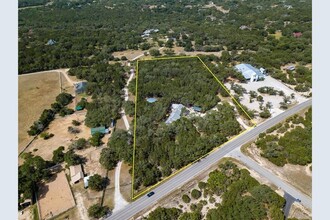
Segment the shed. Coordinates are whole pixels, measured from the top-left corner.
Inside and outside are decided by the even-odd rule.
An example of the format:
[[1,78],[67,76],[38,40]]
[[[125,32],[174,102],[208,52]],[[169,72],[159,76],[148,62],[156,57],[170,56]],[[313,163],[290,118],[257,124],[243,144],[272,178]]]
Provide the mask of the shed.
[[101,126],[99,127],[91,128],[91,135],[95,134],[97,132],[105,134],[109,133],[109,130],[104,127],[106,126]]
[[70,169],[71,184],[75,184],[75,183],[79,182],[80,179],[84,178],[84,174],[83,173],[81,164],[73,166],[70,166],[69,170]]
[[239,64],[235,66],[235,69],[241,73],[244,77],[246,80],[257,81],[260,79],[264,78],[264,74],[258,69],[254,67],[249,64],[246,64],[242,63],[244,64]]

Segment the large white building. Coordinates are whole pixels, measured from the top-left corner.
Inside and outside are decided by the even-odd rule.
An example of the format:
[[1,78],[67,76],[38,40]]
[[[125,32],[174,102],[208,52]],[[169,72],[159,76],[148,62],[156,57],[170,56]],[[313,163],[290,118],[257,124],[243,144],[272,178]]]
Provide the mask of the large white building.
[[262,68],[258,69],[254,67],[249,64],[246,64],[242,63],[244,64],[239,64],[235,66],[235,69],[241,73],[243,73],[242,74],[246,80],[255,81],[257,81],[265,77],[264,72],[265,70]]

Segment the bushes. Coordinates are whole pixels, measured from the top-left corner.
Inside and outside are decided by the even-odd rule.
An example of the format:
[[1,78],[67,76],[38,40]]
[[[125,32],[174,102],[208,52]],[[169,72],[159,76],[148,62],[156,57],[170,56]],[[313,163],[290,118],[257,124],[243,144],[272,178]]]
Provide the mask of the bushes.
[[66,93],[62,92],[64,93],[60,93],[56,98],[56,102],[62,106],[66,106],[67,105],[71,102],[74,97],[70,94]]
[[103,178],[98,174],[94,174],[92,177],[91,175],[88,181],[88,187],[93,190],[98,191],[102,191],[104,189],[106,181],[105,182],[105,178]]
[[101,139],[104,137],[104,134],[99,132],[95,132],[89,140],[89,143],[93,146],[99,146],[104,143],[102,141]]
[[54,163],[62,163],[64,160],[64,154],[63,152],[65,148],[63,147],[65,146],[60,146],[59,148],[53,151],[53,155],[52,160]]
[[192,198],[197,199],[199,199],[201,196],[201,192],[199,190],[195,189],[193,189],[191,193]]
[[190,203],[191,200],[189,196],[185,194],[182,196],[182,198],[183,202],[188,203]]
[[104,216],[109,212],[109,208],[106,206],[100,206],[99,204],[96,204],[92,205],[92,206],[88,208],[88,216],[91,217],[96,218],[100,218]]

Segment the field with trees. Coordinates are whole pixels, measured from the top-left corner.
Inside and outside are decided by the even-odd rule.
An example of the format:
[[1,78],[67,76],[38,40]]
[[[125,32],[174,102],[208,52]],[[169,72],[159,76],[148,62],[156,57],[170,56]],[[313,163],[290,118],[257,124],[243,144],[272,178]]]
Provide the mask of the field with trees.
[[[282,210],[285,204],[285,199],[277,194],[269,186],[260,183],[255,179],[251,177],[249,171],[245,169],[239,169],[237,165],[229,160],[220,164],[217,169],[211,172],[205,182],[202,181],[198,183],[198,189],[194,189],[188,194],[182,195],[182,201],[187,204],[189,208],[182,212],[182,205],[170,208],[159,207],[150,213],[147,218],[148,220],[165,219],[174,219],[185,220],[191,219],[198,220],[205,219],[209,220],[234,219],[270,219],[277,220],[284,219],[284,214]],[[205,209],[206,205],[214,204],[215,208]],[[215,202],[218,197],[222,199],[220,203]],[[196,201],[202,195],[202,200]]]
[[[138,92],[136,119],[136,143],[134,187],[137,191],[142,186],[149,186],[154,184],[158,181],[191,162],[202,156],[214,148],[227,141],[227,138],[238,134],[241,130],[240,126],[235,117],[235,113],[232,107],[226,102],[222,103],[218,95],[221,89],[220,85],[209,72],[205,69],[200,61],[196,58],[188,58],[190,59],[147,61],[139,63]],[[202,117],[187,114],[185,109],[182,111],[180,119],[169,124],[164,123],[170,112],[172,103],[178,103],[182,104],[187,108],[194,106],[201,106],[201,112],[206,114]],[[149,104],[146,100],[147,97],[153,97],[157,98],[157,102]]]
[[[203,7],[210,1],[202,0],[195,2],[179,2],[172,0],[161,2],[154,0],[145,3],[141,0],[132,2],[128,0],[120,1],[116,0],[106,1],[80,0],[68,2],[62,0],[45,7],[19,11],[19,73],[24,73],[57,68],[74,67],[105,62],[114,59],[112,52],[130,49],[148,49],[147,40],[141,37],[143,31],[150,28],[156,28],[160,31],[151,35],[155,45],[170,47],[175,46],[182,47],[187,51],[226,51],[224,58],[227,62],[248,62],[254,65],[266,67],[275,76],[284,81],[301,85],[297,89],[301,90],[305,86],[310,87],[310,72],[297,71],[293,73],[289,72],[289,78],[285,78],[279,71],[281,65],[298,62],[304,65],[311,62],[311,0],[302,2],[291,0],[285,2],[265,1],[224,1],[216,0],[212,3],[230,12],[225,13],[214,7]],[[273,36],[277,30],[283,35],[278,39]],[[160,39],[167,35],[171,40],[166,43]],[[46,44],[52,38],[56,43],[52,45]],[[294,37],[292,33],[302,33],[301,37]],[[42,1],[33,0],[37,2],[46,2]],[[152,5],[156,7],[148,7]]]
[[311,108],[305,113],[305,117],[295,115],[288,119],[283,123],[277,125],[266,131],[266,133],[261,133],[255,143],[257,147],[261,149],[261,156],[266,158],[270,161],[278,166],[283,166],[287,163],[293,164],[304,165],[310,164],[312,161],[312,110]]

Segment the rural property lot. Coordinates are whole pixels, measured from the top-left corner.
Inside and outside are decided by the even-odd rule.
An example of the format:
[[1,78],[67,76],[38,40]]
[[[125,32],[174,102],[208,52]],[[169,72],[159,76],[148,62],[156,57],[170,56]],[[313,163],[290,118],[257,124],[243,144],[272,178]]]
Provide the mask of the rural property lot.
[[18,96],[18,124],[19,140],[18,138],[19,146],[19,152],[21,152],[31,139],[27,133],[29,129],[33,122],[39,118],[43,110],[50,107],[51,103],[55,101],[56,96],[60,93],[60,86],[59,75],[57,71],[50,72],[45,73],[24,75],[19,75],[18,80],[18,89],[19,87]]
[[61,213],[75,206],[75,202],[68,182],[64,172],[60,172],[62,173],[55,174],[52,180],[48,183],[41,185],[39,190],[38,197],[38,201],[40,209],[39,211],[42,219],[48,219]]
[[133,173],[134,190],[140,192],[162,180],[214,149],[240,133],[244,129],[237,120],[235,110],[228,102],[222,101],[219,97],[220,93],[228,95],[217,78],[202,61],[199,57],[173,57],[138,61],[138,67],[136,85],[136,104],[134,134]]

